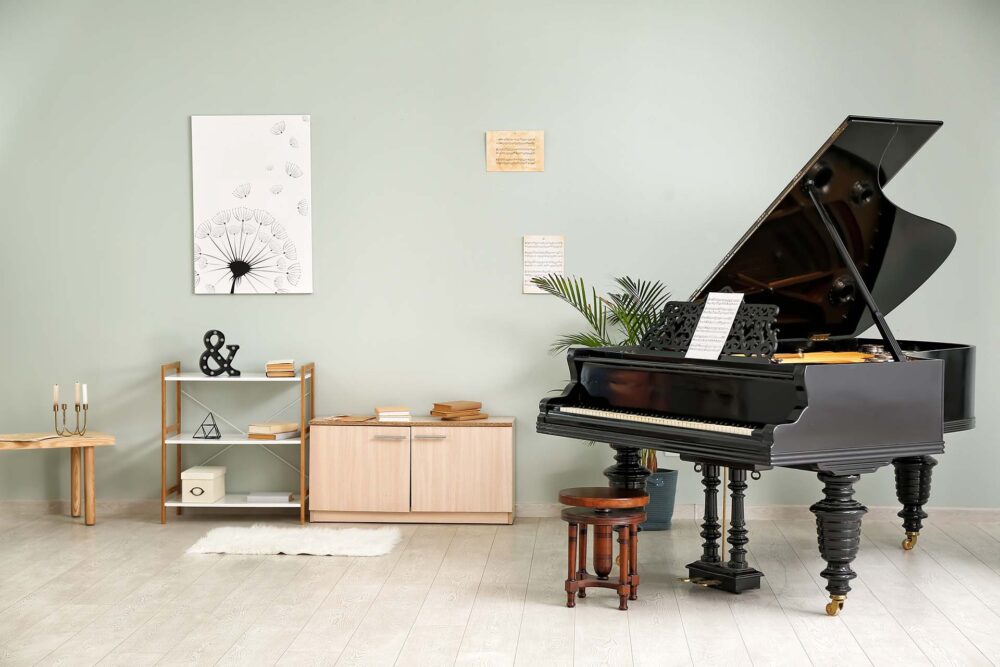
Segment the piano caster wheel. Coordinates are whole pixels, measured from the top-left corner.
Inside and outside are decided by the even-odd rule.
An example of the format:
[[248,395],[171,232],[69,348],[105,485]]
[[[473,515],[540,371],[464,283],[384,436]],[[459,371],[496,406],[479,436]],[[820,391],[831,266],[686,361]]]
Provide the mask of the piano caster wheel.
[[831,600],[825,607],[826,614],[830,616],[836,616],[842,610],[847,597],[843,595],[830,595]]
[[904,550],[908,551],[913,549],[916,545],[918,540],[919,534],[918,532],[906,532],[906,538],[902,541],[901,545]]

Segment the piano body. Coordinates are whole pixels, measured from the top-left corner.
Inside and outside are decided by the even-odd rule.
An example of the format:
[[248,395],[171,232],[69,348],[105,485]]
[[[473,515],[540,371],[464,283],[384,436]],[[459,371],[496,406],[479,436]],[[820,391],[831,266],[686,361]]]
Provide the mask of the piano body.
[[[640,447],[677,453],[702,473],[705,492],[702,557],[688,566],[691,579],[735,593],[759,587],[761,573],[746,564],[747,533],[743,507],[748,480],[775,466],[815,471],[823,485],[823,498],[812,506],[830,599],[826,612],[835,616],[847,598],[866,508],[852,496],[858,477],[892,463],[908,549],[915,545],[930,492],[931,471],[944,447],[944,433],[974,428],[974,346],[895,339],[882,317],[915,291],[943,262],[956,243],[952,229],[899,209],[886,198],[881,189],[942,124],[935,122],[848,117],[686,303],[671,303],[638,348],[574,348],[567,353],[571,380],[561,395],[541,400],[537,429],[540,433],[610,443],[617,463],[604,471],[612,486],[643,488],[647,472],[639,463]],[[720,360],[689,359],[684,356],[703,301],[711,291],[741,291],[745,299]],[[722,466],[729,467],[733,517],[728,531],[729,559],[721,553],[717,498]],[[857,337],[874,324],[881,338]]]

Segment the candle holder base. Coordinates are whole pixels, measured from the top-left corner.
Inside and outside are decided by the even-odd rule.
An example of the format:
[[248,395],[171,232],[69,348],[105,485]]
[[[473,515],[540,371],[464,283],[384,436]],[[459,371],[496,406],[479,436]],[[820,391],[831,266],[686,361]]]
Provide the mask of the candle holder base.
[[[82,404],[83,420],[82,428],[80,422],[81,405],[75,405],[75,411],[76,415],[75,426],[73,429],[68,428],[66,421],[66,414],[68,407],[66,403],[59,405],[57,404],[53,405],[53,413],[55,432],[59,437],[82,436],[86,434],[87,426],[87,416],[89,404]],[[60,427],[58,414],[61,406],[62,416],[62,426]]]

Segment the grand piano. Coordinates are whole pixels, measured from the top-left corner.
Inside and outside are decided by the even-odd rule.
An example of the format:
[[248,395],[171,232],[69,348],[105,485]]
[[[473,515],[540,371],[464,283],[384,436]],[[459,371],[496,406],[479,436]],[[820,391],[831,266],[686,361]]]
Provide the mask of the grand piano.
[[[974,428],[974,349],[971,345],[896,339],[883,318],[929,278],[953,250],[956,234],[948,227],[898,208],[883,194],[883,188],[940,126],[941,122],[848,116],[687,302],[670,302],[638,347],[572,348],[567,355],[571,380],[561,395],[541,400],[537,432],[612,445],[616,463],[605,471],[611,486],[643,489],[648,472],[639,463],[640,448],[677,453],[701,472],[705,495],[702,555],[688,566],[690,579],[734,593],[759,588],[762,573],[748,565],[744,503],[749,481],[775,466],[814,471],[823,485],[823,497],[809,509],[816,515],[819,551],[827,566],[822,572],[830,598],[825,611],[834,616],[843,608],[850,586],[866,508],[853,496],[859,476],[893,464],[906,550],[915,547],[929,497],[934,456],[944,451],[944,433]],[[744,299],[719,360],[688,359],[685,354],[704,302],[711,292],[741,292]],[[718,497],[722,467],[728,467],[732,502],[728,560],[721,552]],[[858,337],[874,325],[878,337]]]

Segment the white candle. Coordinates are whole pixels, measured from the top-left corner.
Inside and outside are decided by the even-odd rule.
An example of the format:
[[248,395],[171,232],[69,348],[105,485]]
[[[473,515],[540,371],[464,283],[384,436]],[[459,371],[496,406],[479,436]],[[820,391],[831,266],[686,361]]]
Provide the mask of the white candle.
[[85,382],[82,386],[82,402],[84,406],[89,405],[88,394],[88,388]]
[[58,407],[59,399],[59,385],[54,383],[52,393],[53,405]]
[[74,383],[74,392],[75,404],[79,407],[81,400],[81,386],[79,382]]

